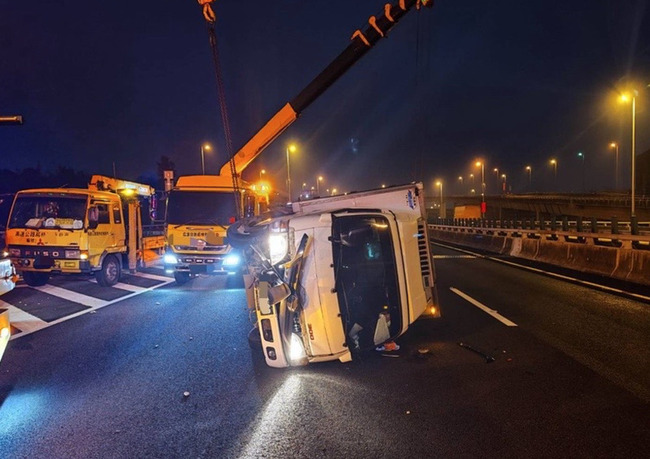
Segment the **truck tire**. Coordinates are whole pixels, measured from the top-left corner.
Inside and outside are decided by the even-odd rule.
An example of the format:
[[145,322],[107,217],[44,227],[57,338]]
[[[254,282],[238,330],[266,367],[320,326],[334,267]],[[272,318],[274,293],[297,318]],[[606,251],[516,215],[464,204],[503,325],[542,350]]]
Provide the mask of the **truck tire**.
[[98,284],[105,287],[113,286],[119,282],[122,268],[120,260],[115,255],[107,255],[102,264],[101,270],[96,273],[96,279]]
[[190,280],[190,274],[185,272],[175,272],[174,275],[175,280],[177,284],[182,285],[186,283]]
[[27,285],[35,287],[38,286],[42,286],[46,284],[49,278],[49,273],[45,272],[38,272],[26,271],[21,274],[23,278],[27,284]]

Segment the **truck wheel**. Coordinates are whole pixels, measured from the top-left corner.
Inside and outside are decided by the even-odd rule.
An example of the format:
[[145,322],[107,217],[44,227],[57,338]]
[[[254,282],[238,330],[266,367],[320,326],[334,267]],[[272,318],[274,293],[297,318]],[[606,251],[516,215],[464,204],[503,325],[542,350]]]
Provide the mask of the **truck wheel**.
[[21,274],[23,278],[27,284],[27,285],[35,287],[38,286],[42,286],[46,284],[49,278],[49,273],[43,272],[38,272],[26,271]]
[[182,285],[186,283],[190,280],[190,276],[189,273],[181,272],[175,272],[174,275],[175,280],[177,284]]
[[102,264],[101,270],[96,273],[96,279],[98,284],[105,287],[113,286],[119,281],[121,274],[121,264],[117,257],[113,255],[107,255]]

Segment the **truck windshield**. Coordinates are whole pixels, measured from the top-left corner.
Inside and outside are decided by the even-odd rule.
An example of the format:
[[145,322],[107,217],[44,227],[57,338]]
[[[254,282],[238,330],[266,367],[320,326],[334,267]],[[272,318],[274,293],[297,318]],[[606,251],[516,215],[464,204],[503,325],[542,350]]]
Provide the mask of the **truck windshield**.
[[167,223],[171,225],[186,225],[190,224],[199,225],[215,225],[226,226],[231,224],[235,221],[237,214],[235,203],[235,199],[232,192],[222,192],[182,191],[172,190],[169,195],[167,205]]
[[9,218],[8,228],[43,228],[82,229],[86,211],[87,196],[66,194],[62,195],[51,194],[18,195]]
[[336,289],[346,333],[351,349],[364,350],[380,345],[385,341],[398,335],[401,329],[402,317],[393,242],[388,219],[382,216],[360,215],[350,215],[333,219],[333,256],[335,271]]

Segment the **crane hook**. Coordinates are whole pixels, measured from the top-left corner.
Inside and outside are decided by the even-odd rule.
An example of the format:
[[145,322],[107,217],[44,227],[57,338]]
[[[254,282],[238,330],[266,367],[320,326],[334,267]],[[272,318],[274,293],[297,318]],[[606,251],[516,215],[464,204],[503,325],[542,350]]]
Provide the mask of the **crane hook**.
[[212,3],[217,0],[197,0],[200,5],[202,5],[203,9],[203,15],[206,21],[210,23],[214,23],[216,20],[216,16],[210,5]]

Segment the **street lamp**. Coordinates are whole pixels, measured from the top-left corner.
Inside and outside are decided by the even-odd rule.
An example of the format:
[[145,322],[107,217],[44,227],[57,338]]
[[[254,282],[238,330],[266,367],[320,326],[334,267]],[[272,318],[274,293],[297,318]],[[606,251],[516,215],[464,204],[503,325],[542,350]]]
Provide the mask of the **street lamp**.
[[205,151],[209,151],[211,150],[211,146],[210,145],[206,143],[201,145],[201,161],[202,171],[202,175],[205,175],[204,152]]
[[317,195],[320,196],[320,185],[323,180],[323,178],[322,176],[318,176],[317,181]]
[[551,158],[550,163],[553,167],[554,171],[554,180],[556,186],[557,184],[557,165],[558,167],[557,161],[556,159],[552,159]]
[[501,177],[503,180],[503,190],[505,194],[507,191],[507,178],[506,174],[502,174]]
[[498,187],[499,177],[499,170],[498,168],[494,168],[493,171],[495,174],[496,179],[497,183],[497,187]]
[[292,153],[296,151],[296,147],[294,144],[290,144],[287,148],[286,150],[286,154],[287,176],[287,183],[288,197],[290,201],[292,198],[291,182],[290,169],[290,153]]
[[577,156],[582,159],[582,188],[583,194],[585,191],[585,156],[582,152],[578,152]]
[[636,132],[635,123],[636,119],[635,108],[636,97],[639,93],[635,90],[630,94],[625,94],[621,95],[621,102],[629,102],[631,98],[632,114],[632,121],[631,144],[631,217],[635,217],[635,154]]
[[525,169],[527,171],[529,180],[529,187],[532,187],[532,168],[529,164],[529,166],[526,166]]
[[259,177],[260,175],[260,180],[262,180],[262,176],[267,173],[266,172],[266,170],[265,169],[261,169],[260,172]]
[[443,197],[443,183],[441,180],[437,180],[435,184],[440,187],[440,218],[446,218],[446,210],[444,206]]
[[485,165],[483,161],[478,161],[475,163],[476,167],[481,167],[481,218],[485,218],[485,212],[486,208],[485,203],[485,188],[486,190],[484,172]]
[[615,190],[618,190],[619,184],[619,147],[618,143],[614,142],[611,142],[609,146],[611,147],[609,148],[615,148]]

